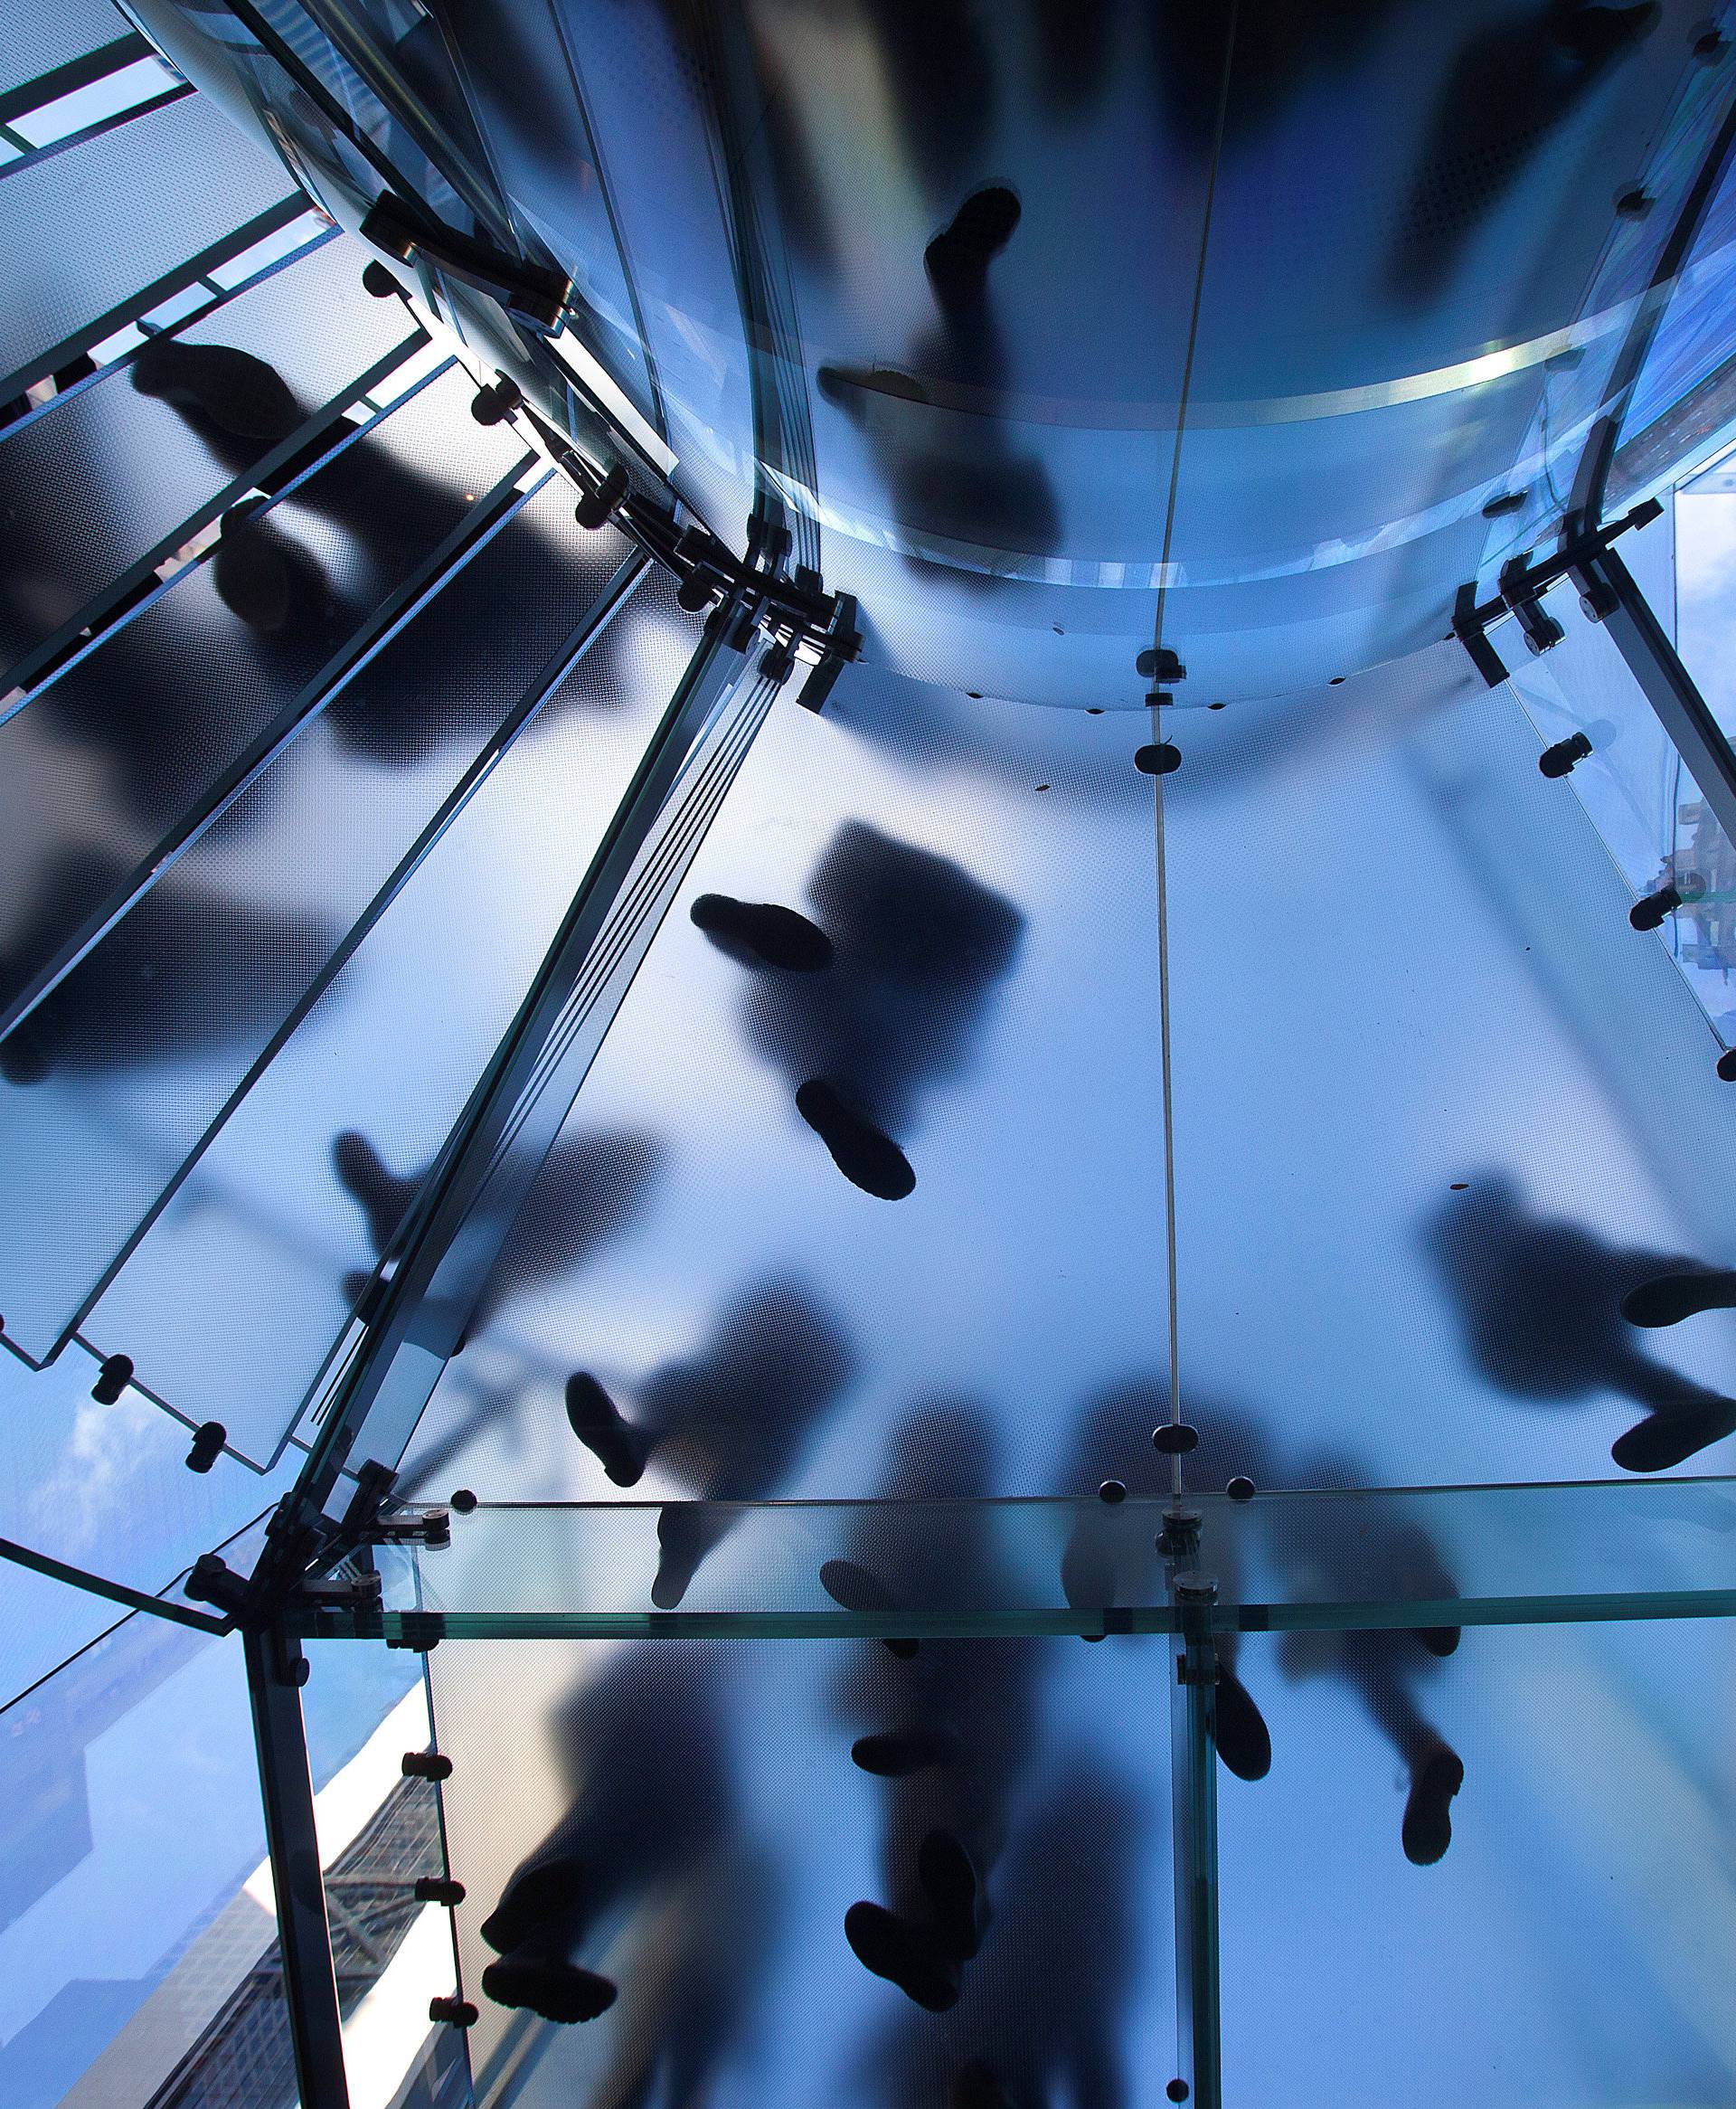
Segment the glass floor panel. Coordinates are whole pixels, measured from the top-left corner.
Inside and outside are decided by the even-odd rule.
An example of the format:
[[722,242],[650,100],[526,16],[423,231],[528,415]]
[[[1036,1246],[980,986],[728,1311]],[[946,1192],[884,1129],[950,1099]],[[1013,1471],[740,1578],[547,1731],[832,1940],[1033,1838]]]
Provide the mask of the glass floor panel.
[[[465,1993],[480,2013],[468,2038],[478,2104],[600,2104],[646,2097],[831,2109],[944,2099],[982,2066],[1021,2103],[1063,2089],[1078,2103],[1157,2104],[1175,2069],[1167,1808],[1167,1707],[1157,1650],[1137,1641],[1095,1650],[1063,1641],[935,1643],[903,1661],[873,1643],[452,1644],[429,1657],[437,1743],[454,1768],[442,1791],[453,1872],[467,1892],[457,1912]],[[927,2011],[858,1961],[844,1923],[853,1906],[877,1905],[921,1934],[939,1851],[923,1844],[937,1831],[967,1844],[984,1902],[976,1955],[943,1969]],[[863,1739],[927,1732],[948,1740],[948,1763],[894,1779],[852,1760]],[[513,2000],[597,2000],[599,1978],[616,1990],[600,2019],[571,2027]]]

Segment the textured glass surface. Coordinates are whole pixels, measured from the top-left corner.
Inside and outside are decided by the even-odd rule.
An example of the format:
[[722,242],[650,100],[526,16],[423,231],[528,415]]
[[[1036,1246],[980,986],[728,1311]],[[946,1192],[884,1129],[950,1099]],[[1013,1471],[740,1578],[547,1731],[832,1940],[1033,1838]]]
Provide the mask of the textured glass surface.
[[[1402,2101],[1423,2109],[1500,2109],[1523,2099],[1577,2109],[1724,2103],[1736,2081],[1724,1964],[1736,1906],[1729,1863],[1731,1628],[1720,1622],[1469,1632],[1451,1660],[1437,1660],[1402,1635],[1249,1639],[1237,1670],[1270,1724],[1270,1776],[1250,1784],[1219,1773],[1224,2101],[1229,2109],[1312,2109],[1324,2100]],[[1410,1865],[1400,1842],[1410,1779],[1434,1754],[1441,1738],[1464,1765],[1463,1788],[1450,1805],[1451,1844],[1439,1865]]]
[[[442,1612],[448,1633],[650,1633],[675,1609],[698,1622],[692,1630],[745,1635],[1103,1632],[1173,1627],[1161,1542],[1173,1502],[1147,1496],[1106,1501],[1096,1496],[1061,1499],[478,1506],[452,1517],[453,1541],[387,1572],[386,1609]],[[1185,1494],[1181,1513],[1199,1518],[1198,1571],[1217,1584],[1217,1621],[1228,1629],[1413,1626],[1655,1616],[1667,1599],[1681,1615],[1726,1615],[1736,1607],[1736,1481],[1696,1480],[1370,1491],[1346,1489],[1232,1498],[1221,1491]],[[696,1572],[678,1598],[669,1582],[690,1564]]]
[[[124,1340],[147,1382],[195,1420],[213,1414],[251,1455],[269,1457],[292,1422],[389,1237],[519,1003],[692,650],[696,627],[661,580],[647,579],[471,799],[253,1087],[93,1313],[91,1333],[109,1348]],[[548,544],[512,589],[496,584],[495,609],[518,608],[523,641],[489,638],[493,671],[446,653],[454,685],[424,723],[472,728],[514,700],[507,668],[535,672],[534,638],[578,623],[596,563],[569,523],[537,526]],[[449,746],[404,762],[402,789],[388,791],[382,760],[348,763],[354,799],[393,802],[457,774]],[[141,1138],[184,1117],[168,1072],[137,1105]],[[572,588],[551,591],[551,571]],[[544,599],[510,597],[533,586]]]
[[[982,2088],[981,2066],[1014,2099],[1159,2104],[1174,2066],[1165,1697],[1161,1645],[1128,1641],[1094,1650],[1067,1641],[930,1643],[906,1662],[872,1643],[445,1645],[429,1659],[439,1744],[455,1767],[443,1791],[454,1871],[467,1891],[458,1915],[466,1994],[481,2010],[469,2043],[479,2104],[592,2104],[664,2086],[673,2097],[849,2109]],[[987,1904],[978,1953],[957,1970],[955,2005],[926,2013],[854,1959],[843,1927],[852,1905],[876,1902],[920,1929],[929,1915],[917,1869],[923,1839],[948,1831],[969,1852]],[[565,1962],[608,1979],[618,1994],[600,2019],[566,2027],[497,2000],[536,1989],[535,1965]],[[851,1760],[853,1739],[892,1730],[946,1743],[947,1761],[902,1780],[873,1775]],[[513,1792],[499,1792],[501,1755],[511,1751]]]
[[[1648,1280],[1731,1260],[1729,1089],[1713,1074],[1714,1041],[1662,945],[1628,926],[1631,895],[1569,783],[1539,774],[1539,737],[1509,692],[1486,690],[1456,642],[1333,689],[1330,699],[1181,714],[1171,721],[1182,766],[1163,782],[1168,859],[1182,1417],[1200,1429],[1207,1485],[1242,1472],[1260,1486],[1420,1484],[1612,1477],[1612,1446],[1644,1424],[1637,1461],[1656,1463],[1655,1413],[1702,1412],[1676,1426],[1708,1442],[1727,1431],[1736,1385],[1736,1330],[1716,1309],[1659,1329],[1628,1323],[1621,1301]],[[1691,1471],[1721,1470],[1729,1452],[1709,1448]]]
[[[226,530],[214,553],[32,699],[0,732],[9,831],[2,860],[14,891],[4,947],[9,995],[59,961],[82,928],[124,904],[140,867],[258,742],[278,738],[318,695],[337,655],[462,522],[469,500],[514,466],[512,444],[466,416],[467,385],[452,374],[430,384],[311,476],[260,520]],[[15,1161],[39,1180],[118,1176],[110,1093],[148,1108],[165,1090],[184,1100],[164,1072],[204,1050],[256,1048],[346,928],[336,874],[308,865],[293,780],[319,771],[318,761],[268,770],[57,985],[8,1042],[0,1111]],[[68,1315],[67,1276],[108,1258],[102,1241],[74,1259],[80,1226],[69,1215],[59,1256],[29,1234],[26,1213],[13,1211],[4,1230],[6,1306],[13,1336],[40,1352]],[[382,654],[356,686],[348,750],[359,755],[416,753],[417,693],[397,686],[403,660]],[[279,865],[269,885],[250,895],[246,873],[278,831]],[[134,1146],[164,1181],[175,1170],[144,1133]],[[334,727],[316,722],[315,757],[339,740]]]
[[0,90],[20,86],[127,33],[130,24],[108,0],[32,0],[30,5],[9,8],[0,27]]
[[1675,492],[1671,503],[1675,553],[1673,629],[1678,651],[1717,723],[1729,738],[1736,729],[1736,465],[1724,459]]
[[[1662,916],[1658,940],[1673,957],[1722,1045],[1736,1041],[1736,853],[1609,635],[1580,616],[1573,587],[1563,583],[1545,597],[1543,605],[1567,633],[1558,646],[1536,659],[1523,657],[1512,640],[1513,687],[1546,745],[1580,734],[1594,751],[1574,765],[1569,780],[1637,901],[1671,886],[1682,896],[1682,905]],[[1688,672],[1696,675],[1708,661],[1702,637],[1696,632]],[[1714,695],[1721,655],[1710,654]],[[1661,521],[1649,534],[1666,533]]]
[[360,288],[363,252],[340,236],[67,397],[0,440],[0,693],[12,685],[5,670],[63,631],[141,558],[165,557],[209,518],[222,498],[247,488],[256,462],[400,347],[406,354],[422,339],[398,303],[373,301]]
[[[6,393],[58,363],[48,355],[187,260],[286,198],[291,190],[281,166],[233,125],[215,104],[191,95],[91,138],[0,171],[0,244],[9,258],[9,296],[0,325],[0,392]],[[115,205],[127,200],[124,222],[117,220]]]
[[719,135],[718,97],[726,93],[711,46],[730,33],[722,11],[621,8],[609,0],[549,0],[596,131],[601,179],[614,207],[623,251],[630,259],[646,353],[661,405],[665,432],[679,463],[672,477],[715,533],[740,550],[753,488],[753,413],[744,322],[733,256],[744,234],[731,235],[728,186],[731,143]]
[[[1081,1421],[1105,1390],[1164,1367],[1166,1348],[1151,792],[1126,720],[997,707],[848,668],[818,718],[784,692],[767,719],[622,1005],[406,1461],[407,1483],[497,1496],[608,1498],[603,1463],[575,1435],[562,1404],[569,1377],[588,1374],[656,1443],[637,1498],[1024,1491],[1067,1484]],[[890,1201],[852,1180],[797,1103],[809,1083],[897,1147],[915,1189]],[[833,958],[817,972],[772,967],[698,927],[730,899],[807,918]]]

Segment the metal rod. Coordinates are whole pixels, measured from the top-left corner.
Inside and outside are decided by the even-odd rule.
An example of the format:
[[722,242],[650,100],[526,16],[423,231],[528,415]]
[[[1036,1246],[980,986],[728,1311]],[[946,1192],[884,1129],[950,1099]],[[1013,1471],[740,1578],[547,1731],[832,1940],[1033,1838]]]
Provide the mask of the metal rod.
[[1604,548],[1586,568],[1609,589],[1615,604],[1603,616],[1602,622],[1728,840],[1736,845],[1736,755],[1624,560],[1613,549]]
[[1198,1542],[1196,1524],[1180,1572],[1171,1567],[1169,1586],[1183,1635],[1172,1698],[1172,1794],[1175,1871],[1177,2076],[1186,2093],[1170,2098],[1189,2100],[1196,2109],[1222,2109],[1215,1690],[1218,1662],[1212,1622],[1217,1585],[1194,1571]]
[[349,2109],[338,2000],[299,1691],[307,1667],[298,1644],[280,1629],[259,1628],[243,1633],[246,1669],[276,1906],[286,2008],[292,2038],[300,2109]]
[[10,1540],[0,1537],[0,1557],[47,1577],[135,1610],[214,1635],[223,1635],[231,1630],[231,1622],[164,1600],[132,1586],[89,1572]]

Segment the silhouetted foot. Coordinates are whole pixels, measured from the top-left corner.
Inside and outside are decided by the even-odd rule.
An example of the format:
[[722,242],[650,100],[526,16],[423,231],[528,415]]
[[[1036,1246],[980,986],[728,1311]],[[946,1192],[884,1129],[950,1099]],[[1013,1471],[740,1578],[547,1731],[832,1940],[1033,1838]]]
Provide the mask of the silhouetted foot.
[[[858,1563],[843,1559],[829,1559],[822,1565],[818,1576],[826,1592],[842,1608],[858,1616],[877,1617],[893,1613],[902,1608],[873,1574]],[[885,1648],[903,1660],[917,1653],[919,1644],[912,1639],[882,1637]]]
[[953,1737],[942,1730],[915,1729],[863,1735],[852,1746],[851,1758],[858,1767],[878,1777],[901,1778],[949,1762],[957,1747]]
[[954,2076],[948,2088],[948,2109],[1013,2109],[1012,2098],[990,2067],[982,2059],[973,2059],[960,2068]]
[[1429,1755],[1412,1769],[1411,1786],[1404,1815],[1401,1836],[1405,1857],[1416,1866],[1432,1865],[1441,1859],[1451,1842],[1450,1802],[1463,1785],[1464,1765],[1458,1756],[1445,1743],[1438,1743]]
[[1675,1324],[1709,1310],[1736,1308],[1736,1270],[1708,1270],[1664,1275],[1637,1286],[1621,1300],[1620,1314],[1628,1323],[1644,1328],[1658,1328]]
[[147,341],[134,354],[130,383],[137,392],[197,412],[233,437],[269,443],[281,442],[295,430],[302,415],[294,395],[277,370],[261,358],[229,346],[191,345],[160,336]]
[[708,894],[693,902],[689,918],[718,948],[741,963],[798,972],[817,971],[830,965],[833,956],[832,943],[823,930],[796,911],[776,904],[745,903],[722,894]]
[[974,193],[963,202],[948,226],[928,244],[924,258],[926,270],[942,309],[973,301],[983,294],[989,262],[1005,245],[1020,222],[1021,205],[1015,194],[1004,185],[988,185]]
[[510,1882],[495,1909],[478,1928],[483,1939],[499,1953],[505,1954],[554,1924],[569,1924],[581,1903],[587,1883],[583,1862],[573,1857],[549,1859],[527,1869]]
[[1622,1470],[1637,1473],[1658,1472],[1678,1464],[1736,1430],[1736,1404],[1722,1401],[1705,1404],[1656,1411],[1618,1438],[1611,1447],[1611,1457]]
[[877,1904],[862,1900],[848,1907],[844,1921],[845,1934],[853,1952],[866,1969],[895,1985],[918,2005],[936,2013],[956,2005],[959,1993],[956,1967],[944,1956],[932,1934],[904,1921]]
[[976,1870],[965,1846],[952,1832],[937,1830],[925,1836],[918,1851],[917,1877],[934,1913],[938,1935],[944,1951],[961,1962],[975,1956],[979,1948],[986,1909]]
[[357,1131],[344,1131],[335,1139],[332,1152],[334,1167],[341,1185],[364,1212],[371,1241],[376,1251],[384,1251],[422,1185],[420,1177],[401,1178],[389,1172],[371,1143]]
[[567,1417],[576,1437],[598,1459],[610,1481],[623,1488],[634,1486],[642,1478],[650,1445],[644,1436],[626,1423],[601,1384],[588,1372],[576,1372],[568,1378],[565,1392]]
[[825,1079],[810,1079],[798,1088],[795,1099],[799,1114],[822,1140],[839,1169],[854,1186],[874,1196],[890,1201],[906,1197],[914,1188],[916,1176],[900,1147],[844,1101],[835,1087]]
[[326,576],[316,559],[278,530],[275,524],[234,508],[223,517],[222,529],[211,561],[211,579],[222,603],[248,628],[266,635],[308,629],[325,614],[326,603]]
[[1269,1733],[1257,1704],[1232,1671],[1221,1669],[1216,1688],[1216,1721],[1218,1754],[1229,1772],[1249,1783],[1263,1778],[1269,1771],[1272,1754]]
[[701,1504],[668,1504],[660,1510],[657,1527],[660,1554],[659,1565],[650,1591],[653,1604],[663,1611],[679,1607],[697,1567],[717,1541],[724,1526]]
[[1420,1629],[1419,1638],[1429,1652],[1439,1658],[1448,1657],[1458,1650],[1461,1636],[1461,1629],[1455,1627]]
[[618,1987],[607,1977],[568,1962],[506,1958],[490,1962],[482,1972],[482,1990],[492,2001],[504,2007],[529,2010],[552,2022],[576,2025],[596,2018],[615,2003]]

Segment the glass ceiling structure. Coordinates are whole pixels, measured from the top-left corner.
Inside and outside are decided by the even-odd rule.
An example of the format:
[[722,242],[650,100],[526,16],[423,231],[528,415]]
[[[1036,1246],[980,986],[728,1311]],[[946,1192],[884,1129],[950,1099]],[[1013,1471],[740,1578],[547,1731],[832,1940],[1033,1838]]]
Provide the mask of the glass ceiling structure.
[[0,2101],[9,2109],[1312,2109],[1322,2101],[1629,2109],[1736,2100],[1736,9],[1696,0],[895,5],[894,0],[44,0],[0,43]]

